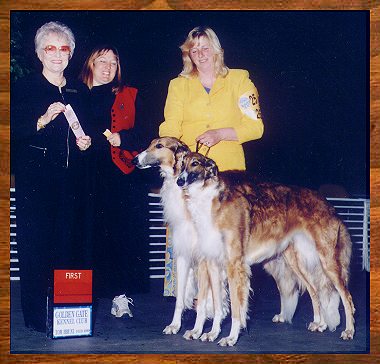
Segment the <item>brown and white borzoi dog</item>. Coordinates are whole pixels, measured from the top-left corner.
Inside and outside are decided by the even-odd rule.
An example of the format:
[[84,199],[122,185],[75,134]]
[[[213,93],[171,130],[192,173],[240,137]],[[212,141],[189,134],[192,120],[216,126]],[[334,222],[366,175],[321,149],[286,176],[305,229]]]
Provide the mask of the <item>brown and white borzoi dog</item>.
[[[194,330],[185,331],[184,338],[197,338],[202,334],[203,324],[206,318],[214,318],[211,334],[204,334],[200,339],[205,341],[219,336],[221,320],[226,316],[229,311],[227,293],[224,288],[218,291],[218,295],[214,295],[208,282],[210,280],[220,279],[222,281],[213,284],[218,287],[226,285],[226,272],[219,272],[219,267],[215,267],[212,262],[198,261],[197,236],[186,205],[182,189],[177,185],[176,181],[181,169],[183,157],[191,151],[184,143],[174,137],[164,137],[153,140],[147,149],[136,156],[132,162],[140,169],[155,167],[159,167],[164,181],[160,192],[165,219],[171,232],[177,268],[177,293],[175,309],[172,322],[162,331],[166,334],[175,334],[180,330],[182,314],[185,308],[193,308],[193,300],[197,294],[198,285],[196,279],[204,283],[200,288],[202,297],[206,297],[204,310],[197,317]],[[214,304],[214,299],[222,300]],[[214,306],[220,308],[220,310],[214,310]],[[197,305],[197,313],[201,306]]]
[[[188,209],[192,217],[198,236],[199,249],[207,261],[213,261],[227,270],[228,281],[231,304],[232,324],[229,336],[221,339],[218,343],[223,346],[236,344],[241,328],[246,326],[250,280],[250,265],[267,261],[282,255],[281,264],[288,264],[292,269],[292,274],[297,276],[309,291],[313,304],[314,314],[319,313],[321,322],[313,322],[314,326],[325,329],[326,323],[334,331],[340,320],[338,306],[341,297],[345,311],[346,327],[340,336],[345,340],[354,338],[354,307],[351,295],[347,289],[349,264],[352,246],[347,229],[329,204],[315,193],[307,189],[267,183],[255,184],[244,178],[244,173],[235,171],[219,173],[215,162],[197,153],[189,153],[184,157],[182,171],[176,183],[186,190]],[[280,280],[282,267],[276,267],[276,261],[272,261],[272,271],[277,271]]]

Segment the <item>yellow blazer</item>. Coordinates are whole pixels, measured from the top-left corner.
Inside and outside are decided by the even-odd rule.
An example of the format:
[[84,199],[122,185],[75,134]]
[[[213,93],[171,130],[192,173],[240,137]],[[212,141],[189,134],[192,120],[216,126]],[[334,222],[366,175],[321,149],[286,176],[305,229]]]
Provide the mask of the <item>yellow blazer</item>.
[[[177,137],[187,144],[195,152],[196,144],[195,139],[207,130],[231,127],[235,129],[239,141],[221,141],[210,149],[208,156],[216,162],[220,170],[226,170],[235,169],[242,170],[246,169],[244,153],[242,143],[261,138],[264,129],[258,99],[257,89],[249,78],[249,74],[246,70],[230,69],[226,77],[219,76],[215,82],[209,94],[205,90],[198,77],[184,77],[180,76],[170,81],[164,112],[165,121],[159,126],[159,135]],[[203,146],[200,152],[205,154],[207,148]]]

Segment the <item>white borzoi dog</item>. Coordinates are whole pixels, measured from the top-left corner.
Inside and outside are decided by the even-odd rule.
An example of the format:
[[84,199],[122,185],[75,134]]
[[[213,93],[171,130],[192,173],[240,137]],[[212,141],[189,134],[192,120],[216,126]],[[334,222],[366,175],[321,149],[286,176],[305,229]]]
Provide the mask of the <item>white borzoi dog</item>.
[[345,312],[346,326],[340,337],[345,340],[352,339],[354,335],[354,307],[351,295],[347,289],[349,264],[352,246],[348,231],[331,206],[314,192],[307,189],[267,183],[256,184],[246,179],[244,173],[235,171],[219,173],[214,161],[197,153],[189,153],[184,157],[181,175],[177,178],[177,184],[186,190],[187,197],[187,206],[196,229],[199,249],[206,260],[220,266],[227,271],[231,305],[232,324],[230,334],[218,342],[223,346],[233,346],[238,339],[241,328],[246,327],[250,281],[250,264],[269,261],[268,271],[272,273],[277,281],[284,272],[294,281],[287,287],[286,282],[279,286],[282,302],[283,294],[292,300],[290,287],[298,281],[305,285],[312,299],[315,322],[309,325],[309,329],[322,331],[328,326],[333,332],[340,321],[338,308],[341,297]]
[[[172,322],[162,331],[166,334],[175,334],[180,330],[182,314],[185,308],[193,309],[193,300],[198,293],[202,297],[206,297],[205,301],[198,300],[197,311],[197,317],[194,329],[186,331],[184,335],[185,339],[199,338],[202,333],[204,321],[208,318],[214,318],[211,332],[201,336],[201,340],[213,340],[219,335],[221,321],[227,315],[229,308],[227,293],[224,288],[214,293],[208,283],[217,279],[221,281],[214,282],[213,286],[223,287],[226,283],[226,272],[220,272],[216,266],[203,260],[199,261],[197,246],[197,237],[194,226],[186,206],[182,189],[177,185],[176,180],[181,170],[183,157],[191,151],[185,144],[176,138],[164,137],[153,140],[147,149],[136,156],[132,162],[140,169],[159,166],[161,175],[164,179],[160,193],[164,212],[164,216],[172,235],[173,246],[177,269],[177,292],[175,309]],[[199,288],[196,280],[200,280],[202,284]]]

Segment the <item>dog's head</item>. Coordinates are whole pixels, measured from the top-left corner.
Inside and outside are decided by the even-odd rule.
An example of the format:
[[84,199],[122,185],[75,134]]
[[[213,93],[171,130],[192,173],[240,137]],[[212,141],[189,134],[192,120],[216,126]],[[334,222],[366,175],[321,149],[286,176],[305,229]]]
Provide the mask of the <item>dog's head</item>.
[[212,179],[216,179],[218,175],[218,168],[216,164],[212,159],[208,158],[201,154],[197,153],[188,153],[183,159],[182,167],[181,172],[177,180],[177,185],[183,188],[185,188],[194,183],[199,182],[203,183]]
[[178,139],[173,137],[163,137],[152,140],[148,148],[139,154],[133,159],[132,163],[141,169],[153,167],[159,167],[161,171],[176,176],[181,170],[183,157],[191,151],[185,144]]

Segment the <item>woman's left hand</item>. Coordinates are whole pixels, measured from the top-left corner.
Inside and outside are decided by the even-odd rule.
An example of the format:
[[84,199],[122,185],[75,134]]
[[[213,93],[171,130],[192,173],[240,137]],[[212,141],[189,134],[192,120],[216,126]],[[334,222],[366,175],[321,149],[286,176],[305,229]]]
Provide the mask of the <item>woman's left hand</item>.
[[211,147],[218,143],[222,140],[220,134],[219,129],[211,129],[213,130],[209,130],[204,133],[200,135],[196,138],[196,141],[209,147]]
[[83,151],[87,149],[91,146],[91,138],[89,136],[85,135],[85,136],[80,137],[76,139],[76,143],[80,150]]
[[209,147],[211,147],[223,140],[236,141],[237,141],[237,136],[235,130],[232,128],[222,128],[218,129],[212,129],[207,131],[200,135],[196,138],[196,141]]
[[120,134],[116,132],[117,133],[112,133],[107,139],[111,145],[115,147],[119,147],[121,145],[121,141]]

